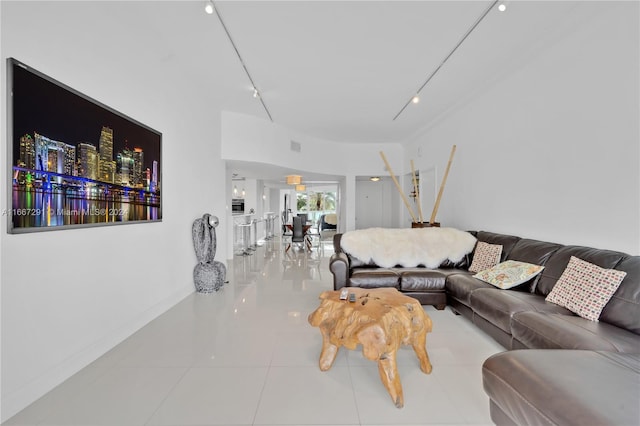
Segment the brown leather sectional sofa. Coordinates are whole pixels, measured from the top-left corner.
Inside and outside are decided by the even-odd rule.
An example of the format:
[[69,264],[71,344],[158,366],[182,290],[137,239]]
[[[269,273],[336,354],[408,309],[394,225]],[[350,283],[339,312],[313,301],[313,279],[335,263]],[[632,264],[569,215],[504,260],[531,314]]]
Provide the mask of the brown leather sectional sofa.
[[419,300],[424,305],[433,305],[440,310],[445,309],[447,302],[447,296],[445,292],[445,282],[448,275],[461,273],[468,274],[469,256],[464,257],[460,262],[453,264],[447,261],[437,269],[396,267],[392,268],[382,268],[372,263],[364,262],[343,251],[340,245],[342,234],[336,234],[333,241],[334,245],[334,253],[331,258],[329,266],[333,276],[334,290],[344,287],[377,288],[382,287],[394,287],[400,291]]
[[640,424],[640,354],[603,351],[560,349],[530,349],[508,351],[497,354],[486,360],[482,370],[483,384],[485,391],[490,398],[490,416],[497,425],[517,425],[634,426]]
[[[483,382],[490,401],[492,419],[498,424],[618,424],[640,424],[640,257],[614,251],[552,243],[483,231],[472,232],[479,241],[503,245],[502,260],[517,260],[545,266],[541,274],[528,282],[509,290],[502,290],[475,278],[467,270],[474,253],[456,264],[445,263],[437,269],[411,268],[379,268],[356,259],[341,250],[339,233],[334,238],[335,252],[330,261],[335,290],[349,285],[370,288],[392,286],[426,304],[432,304],[441,310],[447,303],[456,312],[466,317],[510,351],[495,355],[487,360],[483,368]],[[627,275],[602,312],[598,322],[587,320],[545,299],[566,267],[571,255],[604,268],[626,271]]]

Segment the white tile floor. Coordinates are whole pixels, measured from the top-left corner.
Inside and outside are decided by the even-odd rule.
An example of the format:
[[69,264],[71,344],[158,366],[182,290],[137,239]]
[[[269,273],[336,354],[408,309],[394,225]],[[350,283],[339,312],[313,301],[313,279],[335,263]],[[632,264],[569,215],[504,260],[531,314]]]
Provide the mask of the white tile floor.
[[319,331],[307,323],[307,317],[318,305],[318,294],[333,287],[328,265],[331,247],[308,254],[293,249],[286,256],[278,240],[267,241],[253,256],[236,257],[229,267],[229,283],[220,292],[209,295],[192,294],[89,366],[6,422],[7,425],[147,425],[151,426],[222,425],[447,425],[491,424],[487,398],[482,389],[481,364],[489,356],[504,349],[461,316],[455,316],[450,310],[438,311],[431,307],[424,307],[433,320],[433,332],[427,336],[427,349],[434,368],[430,375],[423,375],[411,347],[403,348],[398,352],[398,366],[405,397],[404,409],[396,409],[379,379],[376,364],[364,358],[360,351],[341,350],[331,371],[321,373],[317,364],[322,340]]

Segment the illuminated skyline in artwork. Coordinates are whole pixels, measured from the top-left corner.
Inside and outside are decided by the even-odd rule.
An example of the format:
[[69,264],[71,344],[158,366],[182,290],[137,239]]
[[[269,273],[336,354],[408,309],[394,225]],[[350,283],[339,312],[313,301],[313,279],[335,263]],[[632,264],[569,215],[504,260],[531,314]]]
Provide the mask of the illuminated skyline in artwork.
[[144,152],[144,163],[140,165],[142,170],[152,169],[156,160],[157,173],[161,175],[160,164],[160,134],[132,120],[114,112],[109,108],[93,101],[88,100],[69,89],[49,81],[19,66],[13,68],[13,125],[14,145],[12,166],[18,165],[20,153],[20,138],[27,134],[35,137],[36,133],[77,148],[82,143],[93,145],[98,149],[104,140],[103,128],[111,129],[110,150],[113,154],[138,149]]
[[12,205],[6,212],[11,216],[12,232],[27,229],[153,221],[162,220],[161,197],[161,134],[28,68],[13,60],[11,69],[12,177]]

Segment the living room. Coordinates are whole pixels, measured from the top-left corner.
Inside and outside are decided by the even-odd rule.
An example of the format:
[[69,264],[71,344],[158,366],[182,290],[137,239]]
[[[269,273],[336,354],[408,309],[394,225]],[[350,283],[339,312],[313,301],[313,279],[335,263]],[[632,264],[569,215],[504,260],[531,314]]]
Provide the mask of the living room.
[[[411,159],[421,171],[436,167],[441,178],[452,144],[458,148],[438,217],[444,226],[498,232],[566,244],[578,244],[640,255],[639,57],[638,2],[509,2],[507,13],[517,14],[519,3],[536,12],[534,23],[547,22],[536,33],[529,24],[526,43],[515,50],[494,53],[511,59],[492,69],[494,57],[475,57],[473,49],[452,57],[450,65],[477,69],[482,81],[471,81],[473,90],[457,93],[446,110],[428,120],[409,105],[397,120],[424,121],[404,137],[364,142],[303,133],[274,113],[273,124],[254,97],[238,58],[217,18],[203,12],[205,2],[58,2],[4,1],[0,2],[2,81],[7,82],[6,58],[14,58],[162,132],[164,196],[162,223],[9,235],[7,221],[2,221],[0,250],[2,306],[2,421],[6,420],[194,292],[192,273],[194,262],[190,223],[207,211],[219,216],[224,227],[230,219],[228,161],[255,162],[342,177],[341,230],[355,229],[355,183],[358,176],[386,175],[379,151],[384,151],[399,175],[408,172]],[[473,7],[432,61],[439,63],[491,2],[473,2],[464,6]],[[434,68],[413,70],[414,81],[404,81],[397,103],[383,106],[393,117]],[[256,6],[246,2],[237,9],[226,2],[217,2],[223,15],[242,26],[260,21],[254,14],[243,24],[242,12]],[[218,232],[218,260],[231,260],[230,232]],[[458,82],[444,67],[439,76],[446,79],[438,87],[453,89]],[[263,87],[265,104],[275,101],[277,89]],[[248,62],[278,62],[276,55],[265,58],[243,58]],[[289,152],[291,139],[303,146],[299,155]],[[355,2],[345,23],[361,15]],[[230,137],[230,129],[242,130],[251,137]],[[402,45],[403,39],[388,39],[391,47]],[[8,196],[2,197],[2,210],[10,209]],[[0,190],[9,194],[8,181],[3,178]],[[294,107],[304,113],[303,103],[296,97]],[[10,173],[4,160],[0,166],[4,177]],[[7,86],[2,83],[2,98],[8,100]],[[475,45],[471,35],[461,48]],[[339,69],[345,64],[329,62],[328,67]],[[2,132],[3,145],[8,146],[8,132]],[[2,128],[7,128],[7,114],[2,114]],[[548,10],[560,4],[557,16]],[[382,2],[393,12],[393,2]],[[104,269],[105,262],[119,268]],[[417,106],[429,105],[426,97]]]

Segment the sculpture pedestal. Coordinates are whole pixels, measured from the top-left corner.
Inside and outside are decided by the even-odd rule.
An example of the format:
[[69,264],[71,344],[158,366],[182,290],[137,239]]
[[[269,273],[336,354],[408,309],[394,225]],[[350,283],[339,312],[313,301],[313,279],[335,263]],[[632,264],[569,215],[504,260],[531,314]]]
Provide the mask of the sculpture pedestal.
[[214,260],[212,263],[198,263],[194,269],[194,281],[197,293],[211,293],[220,289],[224,284],[226,273],[226,268],[224,264]]

